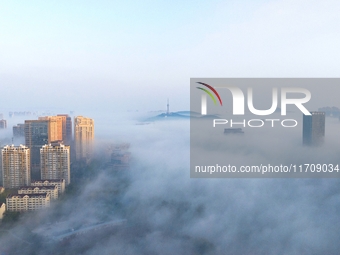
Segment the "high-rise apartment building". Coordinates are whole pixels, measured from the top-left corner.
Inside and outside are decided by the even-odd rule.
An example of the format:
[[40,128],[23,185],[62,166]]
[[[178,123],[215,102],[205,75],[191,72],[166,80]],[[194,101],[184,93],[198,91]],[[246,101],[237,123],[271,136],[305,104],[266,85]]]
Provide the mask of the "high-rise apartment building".
[[70,184],[70,146],[67,146],[60,143],[50,143],[52,144],[44,145],[40,150],[40,155],[41,179],[65,179],[66,185]]
[[324,142],[325,132],[325,113],[323,112],[311,112],[310,111],[311,115],[303,115],[303,144],[306,145],[311,146],[320,145]]
[[63,141],[65,145],[71,145],[72,141],[72,119],[69,115],[65,114],[60,114],[56,115],[59,116],[63,117]]
[[43,145],[48,144],[51,138],[49,136],[49,120],[25,120],[25,145],[30,149],[31,153],[31,162],[32,174],[34,178],[39,178],[40,164],[40,150]]
[[18,124],[15,126],[13,126],[13,136],[16,137],[24,137],[25,135],[25,124]]
[[37,119],[41,120],[45,120],[49,121],[48,126],[48,142],[50,143],[54,141],[62,141],[63,139],[63,125],[66,125],[66,117],[62,116],[47,116],[43,117],[40,117]]
[[0,119],[0,129],[6,129],[7,127],[7,121],[3,119]]
[[76,116],[74,122],[74,138],[75,148],[76,160],[83,160],[87,161],[91,159],[93,153],[94,139],[94,120],[90,118],[88,118],[81,116]]
[[12,146],[5,146],[2,150],[2,154],[1,152],[2,157],[1,159],[2,163],[3,185],[6,188],[17,188],[21,186],[26,186],[30,185],[31,181],[30,157],[30,149],[22,145],[18,146]]

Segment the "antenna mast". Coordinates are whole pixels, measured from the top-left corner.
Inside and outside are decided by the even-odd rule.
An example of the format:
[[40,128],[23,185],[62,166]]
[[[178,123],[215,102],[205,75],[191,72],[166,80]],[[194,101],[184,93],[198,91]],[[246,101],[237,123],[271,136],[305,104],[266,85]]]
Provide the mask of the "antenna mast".
[[169,115],[169,99],[167,99],[167,115]]

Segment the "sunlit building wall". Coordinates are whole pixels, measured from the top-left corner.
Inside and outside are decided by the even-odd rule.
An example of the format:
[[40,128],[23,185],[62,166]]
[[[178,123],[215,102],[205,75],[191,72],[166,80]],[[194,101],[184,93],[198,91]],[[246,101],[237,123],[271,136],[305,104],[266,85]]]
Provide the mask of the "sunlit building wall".
[[41,173],[41,179],[65,179],[66,185],[70,184],[70,146],[67,146],[60,143],[53,143],[43,146],[40,150],[40,155],[41,161],[40,159]]
[[46,208],[50,206],[50,194],[46,193],[42,194],[9,194],[6,199],[6,204],[8,212],[9,211],[13,211],[17,212],[28,211],[38,210]]
[[21,186],[25,186],[30,185],[31,180],[30,157],[30,149],[23,145],[17,146],[12,145],[10,146],[7,145],[2,149],[1,154],[1,160],[3,183],[4,188],[17,188]]
[[93,154],[94,138],[94,120],[90,118],[88,118],[81,116],[76,116],[74,122],[74,138],[75,146],[76,160],[83,160],[87,161],[91,159]]

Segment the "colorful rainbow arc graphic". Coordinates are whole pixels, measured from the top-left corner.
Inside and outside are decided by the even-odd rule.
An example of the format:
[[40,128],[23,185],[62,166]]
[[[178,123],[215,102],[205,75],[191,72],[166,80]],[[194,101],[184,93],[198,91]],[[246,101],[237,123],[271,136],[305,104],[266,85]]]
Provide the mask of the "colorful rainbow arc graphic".
[[[221,106],[222,106],[222,101],[217,91],[211,86],[207,84],[201,82],[197,82],[197,83],[207,87],[208,88],[216,95],[219,101]],[[204,88],[198,87],[196,88],[202,90],[205,92],[210,96],[216,106],[217,102],[213,94],[208,90]]]

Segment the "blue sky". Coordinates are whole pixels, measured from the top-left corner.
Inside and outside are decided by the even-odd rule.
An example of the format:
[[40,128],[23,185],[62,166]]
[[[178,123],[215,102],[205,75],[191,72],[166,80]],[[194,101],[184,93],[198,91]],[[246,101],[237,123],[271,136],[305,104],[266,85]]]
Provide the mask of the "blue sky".
[[1,96],[0,109],[23,110],[29,108],[59,108],[81,111],[89,106],[107,110],[152,110],[165,109],[168,96],[173,110],[189,109],[189,77],[338,77],[339,53],[338,46],[340,42],[338,25],[340,4],[336,1],[298,1],[286,0],[264,1],[60,1],[3,1],[0,6],[0,76]]

